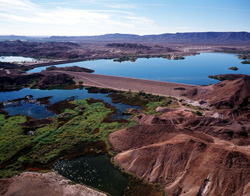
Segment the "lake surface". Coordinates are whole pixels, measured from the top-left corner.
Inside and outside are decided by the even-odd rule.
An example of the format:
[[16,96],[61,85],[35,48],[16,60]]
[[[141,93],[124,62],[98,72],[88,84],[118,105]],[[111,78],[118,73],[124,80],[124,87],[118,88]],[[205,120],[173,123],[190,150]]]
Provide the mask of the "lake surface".
[[54,169],[61,175],[77,183],[82,183],[88,186],[90,186],[109,193],[113,196],[123,196],[125,190],[128,184],[128,179],[124,176],[117,170],[113,166],[110,162],[110,160],[107,156],[103,155],[97,155],[99,156],[92,157],[84,156],[73,158],[69,160],[60,160],[54,164]]
[[[0,92],[0,102],[2,102],[19,98],[22,98],[28,95],[32,95],[34,99],[51,96],[53,97],[49,99],[51,104],[55,103],[62,100],[68,99],[72,99],[76,100],[88,98],[101,99],[105,102],[117,108],[117,113],[110,117],[114,120],[121,118],[126,119],[130,116],[126,115],[122,115],[122,112],[129,108],[139,108],[141,107],[127,105],[120,103],[112,103],[112,99],[105,94],[97,93],[89,93],[85,88],[81,89],[67,90],[46,90],[32,89],[27,88],[16,91],[4,92]],[[37,103],[29,103],[22,101],[20,105],[11,105],[7,107],[3,108],[11,116],[15,115],[20,114],[31,116],[37,119],[45,118],[56,115],[46,109],[46,105],[40,105]]]
[[[153,80],[162,81],[174,82],[181,83],[199,85],[206,85],[210,84],[218,83],[218,81],[213,79],[208,78],[208,75],[229,74],[237,73],[238,74],[250,74],[250,66],[241,64],[241,60],[234,54],[214,53],[201,53],[200,55],[192,56],[188,56],[183,60],[171,60],[160,58],[139,58],[136,62],[132,62],[128,61],[119,63],[112,60],[103,60],[87,61],[57,65],[57,67],[74,66],[84,67],[94,69],[96,74],[103,74],[107,75],[129,77]],[[29,71],[30,72],[39,72],[47,67],[40,67]],[[240,69],[236,71],[228,70],[229,67],[236,67]]]
[[27,57],[15,56],[0,56],[0,62],[11,62],[9,63],[16,62],[33,62],[37,61],[36,59]]

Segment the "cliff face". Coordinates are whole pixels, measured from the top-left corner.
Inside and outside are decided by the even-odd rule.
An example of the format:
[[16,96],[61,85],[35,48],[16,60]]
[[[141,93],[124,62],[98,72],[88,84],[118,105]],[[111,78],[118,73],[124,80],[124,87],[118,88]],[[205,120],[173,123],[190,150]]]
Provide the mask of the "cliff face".
[[74,82],[72,78],[68,75],[63,73],[51,73],[49,74],[45,74],[43,78],[37,82],[38,83],[34,85],[38,87],[38,88],[43,89],[51,87],[62,87],[66,85],[70,85],[74,84]]
[[[122,166],[128,171],[140,176],[146,180],[152,182],[160,183],[164,188],[167,195],[194,195],[201,196],[216,195],[231,196],[250,195],[250,153],[249,149],[250,141],[249,137],[250,133],[250,125],[248,104],[244,101],[249,94],[248,88],[249,76],[244,77],[233,81],[227,81],[217,84],[212,87],[204,87],[188,93],[195,100],[202,100],[207,103],[222,107],[224,109],[214,108],[209,111],[204,112],[204,116],[198,117],[192,112],[182,108],[166,110],[159,116],[151,115],[146,115],[141,113],[134,117],[134,120],[138,122],[138,125],[112,133],[109,137],[109,140],[117,154],[115,158],[115,162]],[[239,104],[241,108],[245,108],[243,118],[239,115],[236,119],[228,114],[239,108]],[[226,114],[224,118],[216,117],[210,113],[219,113],[222,111]]]

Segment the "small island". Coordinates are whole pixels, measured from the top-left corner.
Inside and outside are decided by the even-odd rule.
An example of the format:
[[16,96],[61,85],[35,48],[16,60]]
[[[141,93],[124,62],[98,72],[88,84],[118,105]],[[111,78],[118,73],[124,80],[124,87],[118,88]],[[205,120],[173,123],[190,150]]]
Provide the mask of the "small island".
[[250,64],[250,60],[246,60],[244,61],[240,62],[243,64]]
[[60,71],[67,71],[78,72],[82,72],[93,73],[94,71],[94,70],[82,67],[75,66],[65,67],[61,67],[49,66],[51,67],[47,67],[46,70],[47,71],[57,71],[55,70]]
[[236,67],[229,67],[228,69],[230,70],[237,71],[239,69]]
[[164,58],[170,60],[184,60],[185,58],[185,57],[177,55],[165,55],[161,58]]
[[137,59],[137,57],[119,57],[121,58],[117,58],[112,61],[117,62],[121,62],[128,61],[135,62]]

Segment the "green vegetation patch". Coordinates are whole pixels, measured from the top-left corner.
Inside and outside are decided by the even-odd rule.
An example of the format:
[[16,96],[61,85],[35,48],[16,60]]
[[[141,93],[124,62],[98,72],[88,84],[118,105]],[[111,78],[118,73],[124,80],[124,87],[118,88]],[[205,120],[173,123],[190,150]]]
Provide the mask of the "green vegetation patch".
[[199,111],[203,111],[206,110],[198,106],[194,106],[190,104],[186,103],[182,103],[182,105],[188,108]]
[[120,91],[109,95],[112,99],[113,102],[116,103],[122,102],[123,104],[134,105],[139,106],[144,109],[144,112],[148,114],[152,114],[155,113],[155,109],[159,106],[166,107],[166,106],[171,107],[178,107],[177,100],[176,98],[170,97],[164,97],[162,96],[145,93],[144,91],[136,92],[127,91],[127,92]]
[[128,61],[135,62],[137,59],[137,57],[133,56],[129,57],[125,56],[123,57],[117,58],[112,61],[117,62],[121,62]]
[[[52,124],[46,124],[36,129],[34,135],[27,135],[25,129],[20,125],[27,121],[27,117],[21,116],[8,117],[1,113],[0,118],[0,177],[8,177],[17,173],[30,166],[35,167],[47,167],[60,157],[72,156],[72,154],[67,154],[71,152],[77,153],[75,149],[79,149],[79,153],[83,153],[84,151],[82,146],[88,146],[88,144],[95,143],[99,141],[105,141],[108,133],[112,132],[124,126],[130,126],[126,123],[113,122],[107,123],[102,122],[107,116],[113,112],[112,109],[106,107],[103,102],[92,102],[89,104],[90,99],[74,101],[67,103],[75,106],[67,105],[70,107],[64,109],[58,116],[53,118]],[[94,145],[86,151],[102,152],[105,145],[99,146]]]
[[4,114],[0,114],[0,164],[4,163],[6,160],[10,159],[23,149],[30,143],[31,139],[28,135],[24,135],[23,130],[19,125],[19,123],[23,123],[27,120],[25,116],[21,116],[5,117],[5,115]]

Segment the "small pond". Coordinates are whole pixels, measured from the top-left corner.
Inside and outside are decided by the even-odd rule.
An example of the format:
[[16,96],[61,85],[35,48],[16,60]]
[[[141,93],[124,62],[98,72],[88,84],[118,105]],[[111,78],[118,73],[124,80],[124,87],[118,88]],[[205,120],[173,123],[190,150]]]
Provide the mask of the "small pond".
[[54,170],[58,172],[61,175],[77,183],[82,183],[88,186],[90,186],[111,194],[111,196],[123,196],[125,190],[128,185],[128,179],[117,170],[113,166],[110,162],[110,160],[107,156],[103,155],[99,155],[94,157],[84,156],[78,157],[67,160],[60,160],[54,164]]

